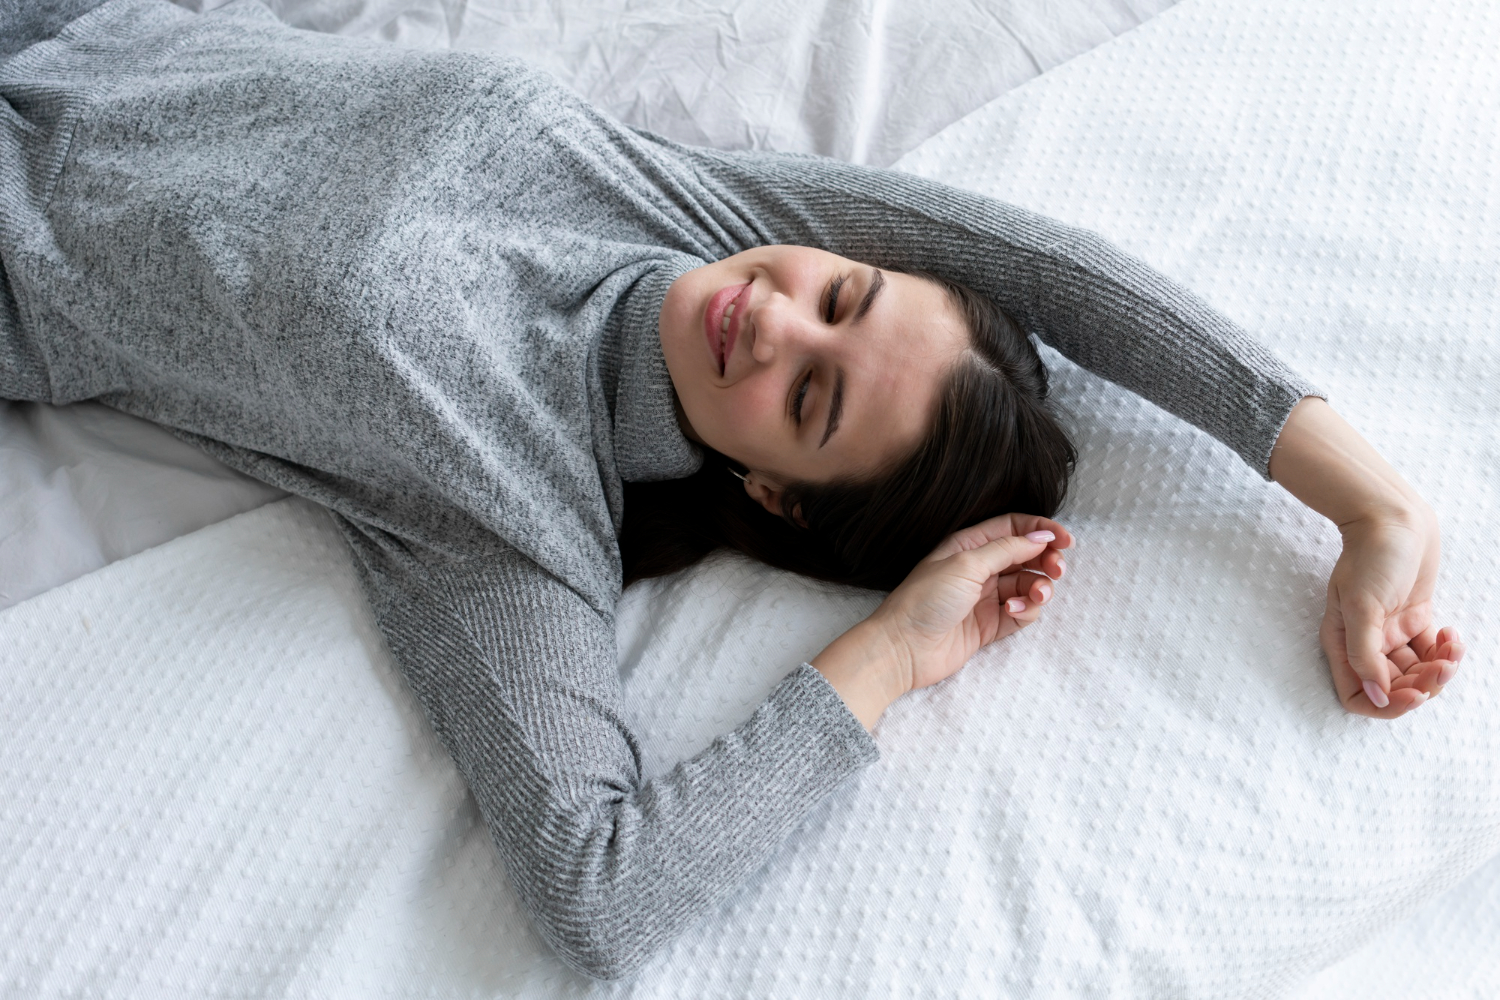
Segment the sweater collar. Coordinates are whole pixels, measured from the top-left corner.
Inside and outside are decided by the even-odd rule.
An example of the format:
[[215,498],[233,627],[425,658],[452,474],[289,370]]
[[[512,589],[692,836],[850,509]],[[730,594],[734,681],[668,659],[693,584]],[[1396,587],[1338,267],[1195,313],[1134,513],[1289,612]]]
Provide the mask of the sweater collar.
[[635,283],[622,304],[618,377],[615,388],[613,417],[615,457],[618,474],[623,480],[643,482],[683,478],[696,472],[703,462],[702,450],[684,437],[677,419],[676,397],[661,347],[658,320],[666,292],[676,278],[704,262],[682,253],[660,262]]

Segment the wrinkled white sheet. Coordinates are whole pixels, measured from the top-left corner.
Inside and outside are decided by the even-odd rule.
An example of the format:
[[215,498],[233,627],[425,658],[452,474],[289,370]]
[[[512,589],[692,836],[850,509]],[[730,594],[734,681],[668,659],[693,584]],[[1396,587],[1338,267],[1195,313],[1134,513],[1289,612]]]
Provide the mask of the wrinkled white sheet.
[[[608,3],[574,0],[266,0],[281,18],[304,28],[385,39],[414,47],[447,47],[520,57],[547,69],[593,103],[627,122],[682,141],[724,148],[763,148],[820,154],[885,166],[934,133],[1000,94],[1132,28],[1173,5],[1177,0],[648,0]],[[193,9],[211,9],[229,0],[177,0]]]
[[[882,165],[1003,91],[1138,24],[1177,0],[1008,0],[1001,4],[938,0],[615,0],[268,0],[279,15],[295,25],[424,47],[453,47],[531,59],[600,106],[630,122],[685,141],[732,148],[759,147],[819,152]],[[0,609],[103,564],[264,502],[266,496],[165,435],[100,410],[28,406],[0,409]],[[220,6],[224,0],[178,0],[194,10]]]
[[[299,500],[277,503],[134,557],[0,614],[0,979],[28,994],[703,996],[1277,997],[1311,1000],[1495,996],[1500,784],[1495,672],[1500,410],[1500,278],[1500,10],[1482,1],[1374,0],[1357,8],[1283,0],[1194,0],[975,115],[927,143],[902,164],[1096,227],[1187,283],[1281,349],[1434,501],[1447,529],[1441,617],[1465,630],[1471,659],[1439,701],[1394,724],[1347,716],[1334,700],[1315,635],[1337,535],[1202,434],[1055,358],[1058,400],[1083,452],[1067,520],[1080,539],[1058,599],[1040,625],[982,654],[952,680],[896,704],[877,731],[883,760],[829,798],[745,887],[629,984],[596,987],[561,968],[530,931],[459,782],[393,672],[329,523]],[[632,588],[620,608],[621,673],[649,772],[663,769],[742,719],[784,673],[874,606],[874,595],[825,587],[722,555],[672,579]]]
[[154,425],[93,403],[61,408],[0,400],[0,608],[8,607],[107,564],[284,495],[233,470]]

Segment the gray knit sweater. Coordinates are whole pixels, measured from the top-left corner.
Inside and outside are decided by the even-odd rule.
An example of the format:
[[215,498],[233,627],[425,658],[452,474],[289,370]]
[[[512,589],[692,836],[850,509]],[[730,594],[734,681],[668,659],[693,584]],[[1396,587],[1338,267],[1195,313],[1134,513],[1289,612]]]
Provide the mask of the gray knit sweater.
[[1260,472],[1289,409],[1312,389],[1200,300],[1096,237],[1006,205],[908,176],[800,156],[724,153],[684,147],[620,126],[520,63],[462,54],[425,54],[290,30],[251,2],[199,17],[157,0],[114,0],[0,65],[0,396],[60,403],[94,399],[169,427],[246,472],[328,506],[345,530],[390,647],[477,798],[505,867],[540,931],[571,966],[595,977],[623,977],[732,892],[827,792],[877,758],[876,745],[817,671],[798,665],[744,724],[657,780],[642,779],[638,744],[622,715],[612,614],[620,591],[621,481],[682,477],[701,459],[679,431],[655,322],[668,284],[690,268],[766,242],[809,244],[879,265],[927,268],[990,294],[1026,328],[1075,360],[1209,430]]

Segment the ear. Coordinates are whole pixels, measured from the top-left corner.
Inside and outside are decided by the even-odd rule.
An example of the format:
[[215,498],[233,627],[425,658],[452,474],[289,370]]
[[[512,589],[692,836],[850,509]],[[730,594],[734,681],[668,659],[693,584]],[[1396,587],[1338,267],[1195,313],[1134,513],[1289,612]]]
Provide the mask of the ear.
[[[748,495],[770,513],[778,518],[783,516],[782,500],[784,495],[784,488],[758,473],[751,471],[744,478],[744,487]],[[792,519],[800,526],[805,528],[806,524],[801,515],[800,508],[792,510]]]
[[782,516],[781,502],[784,491],[782,487],[769,481],[758,473],[750,471],[743,478],[744,489],[751,499],[776,516]]

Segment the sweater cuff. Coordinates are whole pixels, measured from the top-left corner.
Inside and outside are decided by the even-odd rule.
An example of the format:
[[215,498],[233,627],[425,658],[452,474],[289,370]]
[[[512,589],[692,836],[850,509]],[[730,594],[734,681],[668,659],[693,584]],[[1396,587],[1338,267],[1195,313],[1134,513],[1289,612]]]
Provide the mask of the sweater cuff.
[[873,738],[824,676],[808,663],[804,663],[783,679],[748,724],[753,726],[764,712],[784,727],[784,751],[794,753],[804,774],[827,774],[829,791],[851,773],[879,760],[880,753]]
[[1262,432],[1255,440],[1255,445],[1246,444],[1240,451],[1241,457],[1267,481],[1273,481],[1269,467],[1271,454],[1293,409],[1305,398],[1316,397],[1328,401],[1327,393],[1300,378],[1277,384],[1268,394],[1253,424]]

